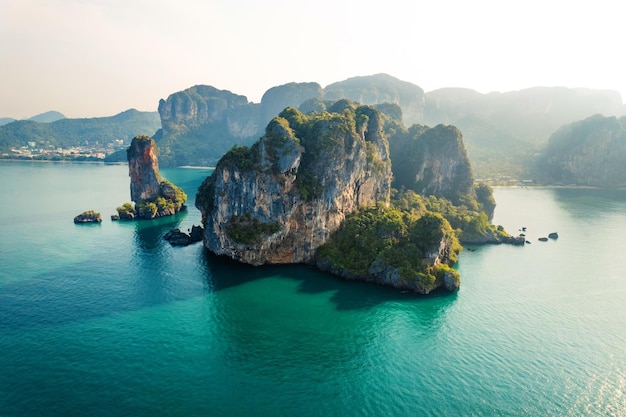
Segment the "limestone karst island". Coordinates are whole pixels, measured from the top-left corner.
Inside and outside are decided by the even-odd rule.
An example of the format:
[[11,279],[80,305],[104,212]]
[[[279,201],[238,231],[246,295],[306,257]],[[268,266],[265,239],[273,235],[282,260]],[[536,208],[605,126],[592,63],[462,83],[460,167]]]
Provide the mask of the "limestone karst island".
[[[491,224],[495,206],[491,185],[566,184],[612,186],[623,185],[623,118],[595,116],[575,121],[590,111],[614,110],[614,101],[602,91],[590,94],[560,89],[531,89],[522,94],[484,96],[452,88],[425,94],[420,88],[384,74],[350,79],[323,87],[316,83],[291,83],[269,89],[259,103],[249,103],[246,97],[208,86],[197,86],[172,94],[157,106],[161,125],[152,136],[137,135],[128,147],[109,153],[106,162],[129,161],[131,201],[117,208],[115,219],[151,219],[174,214],[185,209],[186,193],[160,176],[158,166],[216,166],[197,192],[195,204],[202,214],[202,224],[186,234],[174,229],[164,237],[176,246],[201,240],[209,252],[247,264],[307,264],[349,280],[364,280],[426,295],[437,289],[457,290],[461,280],[454,266],[462,245],[497,243],[525,245],[524,234],[510,236],[502,227]],[[540,123],[535,113],[523,111],[524,93],[550,104],[550,122]],[[154,120],[130,111],[123,114],[136,131],[154,129]],[[513,138],[528,140],[538,135],[545,141],[522,153]],[[74,222],[97,222],[99,213],[83,212]],[[79,131],[84,121],[69,121],[65,125]],[[518,173],[513,177],[492,176],[493,171]],[[571,104],[567,109],[558,106],[564,99]],[[580,160],[578,148],[583,149],[587,159]],[[479,110],[498,115],[487,119]],[[501,106],[505,98],[517,105]],[[499,120],[516,120],[501,127]]]
[[144,135],[134,137],[127,151],[127,157],[129,166],[130,186],[130,193],[131,199],[135,204],[128,202],[117,208],[117,219],[152,219],[158,217],[172,215],[182,210],[187,199],[187,195],[178,187],[161,177],[159,170],[156,144],[152,138]]
[[[334,102],[318,103],[320,107],[306,114],[288,107],[269,123],[263,136],[250,147],[235,146],[220,159],[214,171],[199,188],[195,203],[202,213],[205,247],[213,253],[253,265],[301,263],[315,265],[320,269],[348,279],[369,281],[427,295],[438,287],[453,291],[460,286],[459,274],[452,268],[461,249],[459,239],[477,242],[519,242],[488,222],[495,206],[490,188],[483,185],[475,186],[460,132],[456,128],[443,126],[431,128],[416,125],[407,130],[402,123],[400,109],[396,106],[363,106],[345,99]],[[394,179],[394,173],[408,172],[413,180],[401,183]],[[400,186],[399,190],[392,188],[394,181]],[[426,190],[428,198],[418,194]]]

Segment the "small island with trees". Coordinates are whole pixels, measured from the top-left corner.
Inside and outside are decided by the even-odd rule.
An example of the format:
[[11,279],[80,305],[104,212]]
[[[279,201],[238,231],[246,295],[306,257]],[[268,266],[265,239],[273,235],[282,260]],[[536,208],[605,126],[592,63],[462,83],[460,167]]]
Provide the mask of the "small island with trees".
[[187,200],[187,196],[182,189],[162,178],[159,172],[156,142],[150,136],[140,135],[133,139],[127,151],[127,157],[129,165],[129,175],[131,179],[130,188],[131,200],[135,202],[134,206],[131,202],[125,203],[117,208],[117,216],[112,216],[113,220],[122,219],[152,219],[158,217],[173,215],[185,208],[184,204]]

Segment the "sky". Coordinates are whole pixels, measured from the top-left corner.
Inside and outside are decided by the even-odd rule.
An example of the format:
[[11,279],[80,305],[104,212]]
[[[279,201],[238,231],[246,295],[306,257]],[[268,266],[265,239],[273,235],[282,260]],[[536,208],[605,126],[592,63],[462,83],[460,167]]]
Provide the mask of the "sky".
[[246,96],[250,102],[259,102],[267,89],[291,82],[318,82],[322,87],[351,77],[385,73],[420,86],[426,92],[445,87],[467,87],[483,93],[513,91],[536,86],[558,86],[616,90],[626,97],[625,21],[619,1],[491,0],[343,0],[203,0],[0,0],[0,117],[27,118],[53,109],[73,118],[111,116],[131,108],[143,111],[157,111],[159,100],[195,85],[204,84]]

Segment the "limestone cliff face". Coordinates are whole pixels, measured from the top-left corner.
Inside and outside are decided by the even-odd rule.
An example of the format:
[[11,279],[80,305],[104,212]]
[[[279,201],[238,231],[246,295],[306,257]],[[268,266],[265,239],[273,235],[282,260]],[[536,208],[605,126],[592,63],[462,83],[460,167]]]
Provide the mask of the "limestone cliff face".
[[132,141],[127,153],[129,168],[131,200],[135,202],[135,208],[129,203],[117,208],[119,218],[127,219],[140,218],[151,219],[157,217],[172,215],[183,209],[187,197],[183,190],[161,177],[159,172],[156,143],[150,136],[137,136]]
[[167,100],[160,100],[158,110],[161,119],[163,134],[167,135],[184,130],[190,130],[199,126],[223,121],[231,109],[248,104],[246,97],[205,85],[199,85],[170,95]]
[[329,85],[324,88],[324,98],[331,100],[336,100],[344,98],[367,105],[372,105],[386,103],[391,103],[399,105],[402,108],[403,120],[407,126],[416,123],[422,122],[423,118],[425,103],[425,95],[423,89],[411,83],[403,81],[386,74],[377,74],[375,75],[354,77],[338,82]]
[[131,200],[136,202],[155,198],[159,194],[161,178],[159,171],[156,145],[153,139],[147,136],[137,136],[132,141],[130,146],[127,151],[127,155],[129,166]]
[[321,95],[321,87],[316,83],[290,83],[270,89],[266,92],[260,104],[248,102],[246,97],[205,85],[200,85],[172,94],[165,100],[160,101],[158,110],[161,117],[162,128],[156,136],[162,153],[161,159],[165,166],[196,165],[215,165],[221,156],[225,154],[234,144],[250,146],[263,135],[265,126],[279,111],[289,106],[296,107],[304,100]]
[[284,108],[289,107],[298,108],[302,103],[311,98],[322,97],[323,91],[320,85],[314,82],[306,83],[291,83],[282,85],[271,88],[265,92],[261,100],[263,119],[269,121],[277,114],[281,112]]
[[263,137],[251,148],[235,148],[223,157],[213,173],[201,186],[196,199],[196,205],[203,214],[205,246],[214,253],[253,265],[295,263],[313,263],[316,251],[340,225],[347,215],[360,207],[374,204],[379,201],[388,202],[392,175],[387,141],[383,133],[380,114],[370,107],[359,107],[345,101],[341,112],[308,117],[294,109],[287,109],[269,124]]
[[540,181],[547,184],[566,185],[573,184],[577,185],[603,187],[626,187],[626,118],[606,117],[597,115],[586,119],[564,126],[551,136],[549,143],[540,159],[537,170]]
[[420,194],[447,198],[455,204],[463,203],[462,199],[469,195],[474,196],[471,166],[462,139],[462,134],[458,129],[452,126],[439,125],[433,128],[415,125],[409,129],[408,134],[400,134],[390,140],[390,147],[394,163],[395,187],[411,189]]

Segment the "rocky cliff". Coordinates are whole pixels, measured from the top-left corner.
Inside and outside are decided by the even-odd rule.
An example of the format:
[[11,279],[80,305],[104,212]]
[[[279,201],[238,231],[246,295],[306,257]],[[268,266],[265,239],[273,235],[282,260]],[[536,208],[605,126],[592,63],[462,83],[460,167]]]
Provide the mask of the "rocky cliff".
[[534,163],[536,154],[546,145],[550,136],[561,126],[596,114],[613,115],[625,114],[625,109],[620,94],[615,91],[606,90],[574,89],[562,87],[534,87],[517,91],[482,93],[473,90],[461,88],[443,88],[426,93],[425,98],[424,116],[421,122],[428,125],[449,124],[456,126],[462,131],[475,174],[480,178],[492,178],[502,175],[516,177],[520,179],[532,177],[531,167]]
[[171,95],[158,106],[164,128],[154,137],[161,148],[161,166],[198,165],[213,165],[234,145],[251,146],[264,132],[264,128],[274,115],[287,106],[301,109],[305,113],[327,107],[337,100],[346,98],[365,105],[396,104],[402,111],[402,120],[406,127],[416,123],[432,126],[441,124],[457,126],[464,134],[464,142],[475,173],[479,178],[497,178],[502,175],[520,178],[531,178],[530,170],[535,156],[547,142],[550,135],[560,126],[595,114],[616,115],[625,114],[621,96],[617,92],[604,90],[571,89],[560,87],[538,87],[517,91],[483,94],[473,90],[461,88],[445,88],[426,93],[418,86],[385,74],[376,74],[350,78],[321,87],[315,82],[286,84],[270,88],[258,104],[248,102],[246,97],[208,86],[197,86]]
[[337,100],[345,98],[368,105],[372,105],[386,103],[396,104],[402,108],[403,118],[403,122],[408,126],[415,123],[419,123],[423,120],[423,116],[425,104],[425,97],[424,90],[418,86],[414,84],[400,80],[387,74],[374,74],[376,75],[354,77],[328,85],[324,89],[324,98],[328,100]]
[[246,97],[205,85],[199,85],[171,94],[166,100],[160,99],[158,110],[161,119],[162,129],[155,134],[161,153],[160,158],[163,166],[204,165],[214,165],[220,157],[232,147],[234,143],[249,144],[256,140],[262,131],[263,126],[260,122],[260,108],[256,105],[248,102]]
[[468,196],[474,196],[472,170],[462,138],[462,134],[456,127],[440,125],[433,128],[414,124],[407,132],[399,132],[390,139],[390,149],[393,162],[394,180],[394,187],[399,188],[410,189],[422,195],[432,195],[445,198],[457,205],[465,203]]
[[172,94],[165,100],[161,99],[158,108],[162,123],[162,130],[155,136],[162,151],[161,160],[165,166],[198,165],[214,165],[234,144],[251,146],[263,133],[264,128],[274,115],[286,107],[296,107],[309,98],[321,95],[321,87],[316,83],[289,83],[284,85],[273,87],[265,93],[260,104],[248,102],[246,97],[205,85],[200,85]]
[[596,115],[580,121],[566,125],[553,134],[538,163],[537,170],[539,181],[546,184],[608,187],[626,187],[626,117],[619,118]]
[[[249,104],[246,97],[232,93],[226,90],[219,90],[213,87],[204,85],[198,85],[180,92],[174,93],[165,100],[161,99],[159,103],[158,110],[161,120],[163,132],[165,136],[186,131],[192,130],[206,124],[210,124],[224,120],[228,112],[235,108]],[[236,136],[242,132],[230,132]]]
[[370,107],[358,107],[346,100],[335,104],[332,113],[305,115],[294,109],[287,109],[270,122],[263,137],[252,148],[239,147],[233,149],[222,158],[213,173],[200,187],[195,204],[202,212],[205,232],[204,243],[211,252],[254,265],[270,263],[313,263],[316,251],[340,225],[347,215],[360,207],[370,206],[379,202],[388,203],[392,176],[387,141],[383,132],[380,114]]
[[268,123],[276,114],[281,112],[284,108],[289,107],[298,108],[304,102],[309,99],[323,96],[323,89],[319,84],[314,82],[306,83],[291,83],[282,85],[271,88],[265,92],[261,100],[263,120]]
[[203,212],[204,244],[211,252],[253,265],[295,263],[314,264],[320,269],[348,279],[369,281],[427,295],[440,286],[454,292],[460,285],[459,274],[451,268],[460,249],[456,232],[442,215],[428,210],[424,203],[425,199],[414,194],[405,198],[401,205],[390,204],[391,164],[386,133],[388,122],[395,127],[400,122],[383,114],[371,106],[358,106],[347,99],[333,103],[323,102],[323,110],[305,115],[296,109],[288,108],[270,122],[263,137],[251,147],[234,147],[221,159],[212,175],[204,181],[196,197],[196,206]]
[[161,177],[159,170],[156,143],[150,136],[136,136],[132,141],[127,153],[129,168],[131,200],[135,202],[135,208],[129,202],[117,209],[119,218],[152,218],[175,214],[183,208],[187,198],[186,194],[178,187]]
[[130,188],[131,200],[136,202],[156,198],[159,194],[161,178],[159,171],[156,145],[153,139],[147,136],[136,136],[132,141],[130,146],[127,151],[127,157],[129,166]]

